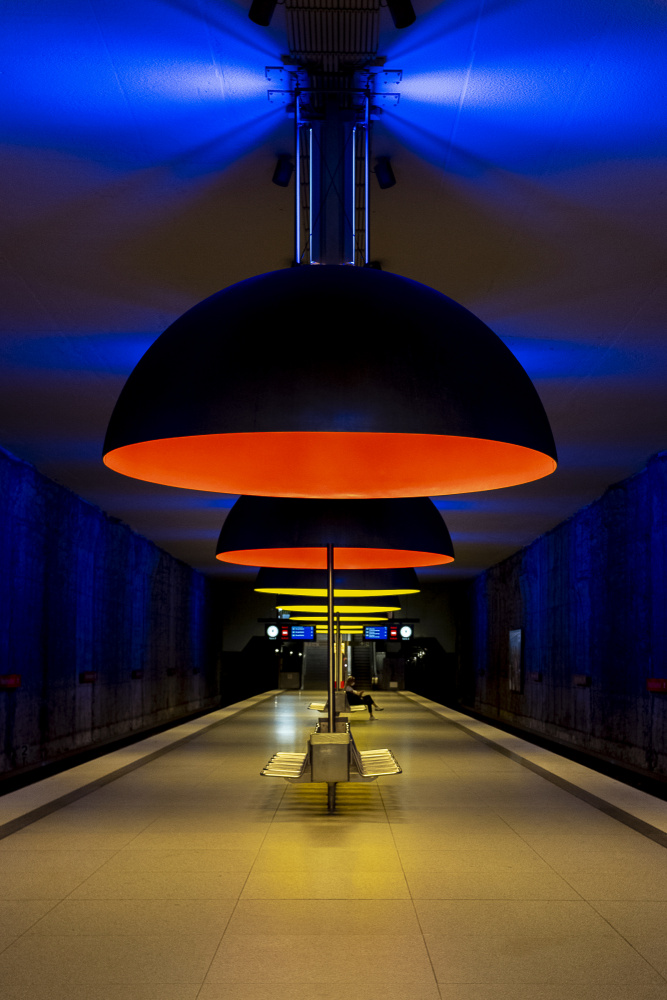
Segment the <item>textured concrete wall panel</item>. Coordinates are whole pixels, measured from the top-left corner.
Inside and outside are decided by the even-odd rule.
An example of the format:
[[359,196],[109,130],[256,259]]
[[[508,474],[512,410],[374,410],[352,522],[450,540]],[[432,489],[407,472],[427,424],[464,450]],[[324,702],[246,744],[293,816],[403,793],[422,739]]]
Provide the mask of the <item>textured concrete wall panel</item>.
[[[205,578],[75,495],[37,473],[35,469],[0,450],[0,674],[21,674],[22,684],[18,691],[0,691],[0,771],[11,771],[53,759],[76,750],[145,729],[219,703],[218,650],[213,624],[213,594]],[[96,683],[80,683],[81,674],[97,674]]]
[[[602,498],[476,580],[472,592],[474,621],[470,656],[476,684],[475,707],[481,712],[534,730],[651,773],[667,775],[667,695],[648,693],[647,678],[667,676],[667,453],[654,458],[640,474],[610,488]],[[509,629],[522,628],[524,679],[522,692],[509,691]]]

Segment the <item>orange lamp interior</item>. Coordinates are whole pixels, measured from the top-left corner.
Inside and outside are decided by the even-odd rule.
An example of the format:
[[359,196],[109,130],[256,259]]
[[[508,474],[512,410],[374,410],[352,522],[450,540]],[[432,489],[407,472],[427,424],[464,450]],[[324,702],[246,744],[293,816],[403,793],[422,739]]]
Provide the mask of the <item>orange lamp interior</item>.
[[438,435],[355,432],[264,432],[199,435],[159,439],[122,446],[107,453],[103,460],[108,467],[130,477],[160,484],[221,493],[298,498],[358,499],[432,496],[496,489],[533,481],[554,471],[557,463],[549,455],[523,446],[485,439]]
[[[419,593],[419,589],[370,589],[366,590],[356,589],[344,589],[334,588],[334,597],[362,597],[395,596]],[[327,590],[323,588],[270,587],[254,588],[256,592],[272,594],[317,597],[327,597]]]
[[[417,551],[374,548],[355,548],[335,547],[335,564],[337,569],[366,569],[419,567],[444,564],[454,561],[452,556],[443,554]],[[326,547],[304,547],[300,548],[251,549],[222,552],[215,557],[220,561],[256,567],[314,569],[326,569]]]

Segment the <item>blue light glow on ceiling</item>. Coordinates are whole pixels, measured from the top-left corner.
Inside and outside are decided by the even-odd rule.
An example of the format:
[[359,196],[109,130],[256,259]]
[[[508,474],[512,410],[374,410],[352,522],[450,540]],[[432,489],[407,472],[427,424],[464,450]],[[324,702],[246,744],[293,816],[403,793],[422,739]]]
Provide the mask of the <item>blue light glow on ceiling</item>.
[[[664,148],[665,102],[654,97],[664,93],[664,6],[647,0],[586,0],[561,0],[544,11],[528,3],[444,3],[419,18],[410,32],[387,34],[387,66],[403,69],[400,104],[382,118],[401,140],[427,160],[463,176],[475,176],[492,167],[520,174],[534,175],[616,155],[636,158],[658,152]],[[566,149],[559,144],[565,129],[569,138]],[[582,59],[582,50],[592,51],[594,57]]]
[[238,158],[275,128],[278,116],[268,101],[265,65],[275,60],[281,44],[274,33],[261,32],[247,20],[247,10],[225,0],[210,4],[148,0],[138,5],[125,0],[112,3],[33,5],[7,0],[3,6],[0,57],[4,78],[4,91],[12,96],[0,109],[0,125],[5,143],[51,149],[137,168],[175,161],[190,173],[218,168]]

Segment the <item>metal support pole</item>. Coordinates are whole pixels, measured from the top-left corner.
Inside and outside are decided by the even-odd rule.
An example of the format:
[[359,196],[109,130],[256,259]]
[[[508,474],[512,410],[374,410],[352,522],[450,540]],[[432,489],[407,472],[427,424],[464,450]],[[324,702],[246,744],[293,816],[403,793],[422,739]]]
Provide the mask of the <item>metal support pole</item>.
[[365,240],[365,258],[364,263],[368,264],[370,260],[370,207],[369,203],[370,195],[370,187],[369,176],[370,168],[369,164],[370,146],[370,99],[367,94],[365,104],[365,150],[364,189],[364,218]]
[[331,813],[335,812],[336,800],[336,783],[331,783],[331,781],[328,785],[328,812]]
[[295,262],[297,265],[301,263],[301,167],[300,128],[301,124],[300,111],[300,101],[297,94],[295,105],[295,147],[296,151],[295,164]]
[[336,678],[335,676],[336,683],[336,689],[339,690],[341,685],[340,684],[342,677],[342,665],[341,644],[340,615],[336,614]]
[[332,543],[327,543],[327,577],[328,619],[328,717],[329,733],[335,733],[335,673],[334,650],[334,594],[333,571],[334,547]]

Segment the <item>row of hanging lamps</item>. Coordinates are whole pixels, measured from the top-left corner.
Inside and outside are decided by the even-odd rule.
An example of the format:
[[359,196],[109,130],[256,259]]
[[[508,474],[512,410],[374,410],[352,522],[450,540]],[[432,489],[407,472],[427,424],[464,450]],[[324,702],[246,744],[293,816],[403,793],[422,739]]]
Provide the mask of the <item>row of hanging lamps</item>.
[[318,569],[327,569],[327,545],[332,544],[336,551],[335,569],[393,568],[435,565],[452,562],[454,558],[453,546],[446,526],[434,503],[428,498],[357,500],[293,500],[277,497],[242,496],[233,504],[220,533],[216,553],[218,560],[235,564],[266,567]]
[[[320,606],[327,614],[327,624],[316,628],[326,630],[328,637],[328,724],[330,733],[335,731],[334,573],[336,569],[362,569],[408,567],[443,564],[454,560],[453,546],[445,522],[432,501],[426,497],[364,500],[292,499],[279,497],[241,496],[232,507],[222,527],[217,546],[217,558],[230,563],[285,569],[326,569],[327,606]],[[338,612],[348,605],[338,605]]]
[[[343,623],[358,624],[364,624],[368,622],[385,622],[390,621],[386,615],[347,615],[343,614],[338,616]],[[317,615],[307,615],[295,614],[290,616],[290,621],[317,623],[323,624],[327,621],[326,616],[321,614]]]
[[[213,295],[184,314],[157,339],[131,373],[112,414],[104,447],[104,463],[127,476],[158,483],[214,492],[304,498],[372,498],[431,496],[505,487],[538,479],[556,469],[556,450],[546,414],[529,377],[504,343],[480,320],[456,302],[421,283],[371,268],[326,265],[289,268],[248,279]],[[324,365],[315,350],[276,351],[275,344],[293,341],[293,317],[297,304],[300,315],[316,317],[318,342],[333,345]]]
[[[391,604],[350,604],[334,601],[334,614],[351,614],[355,613],[364,614],[374,614],[400,611],[400,605],[395,602]],[[326,613],[328,604],[286,603],[276,604],[277,610],[299,613]]]
[[[334,598],[394,596],[419,593],[420,587],[416,572],[411,567],[401,569],[367,570],[334,570]],[[254,589],[257,593],[278,594],[293,596],[327,597],[326,576],[325,571],[279,569],[266,567],[259,570]]]

